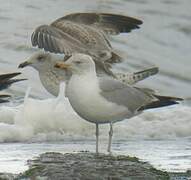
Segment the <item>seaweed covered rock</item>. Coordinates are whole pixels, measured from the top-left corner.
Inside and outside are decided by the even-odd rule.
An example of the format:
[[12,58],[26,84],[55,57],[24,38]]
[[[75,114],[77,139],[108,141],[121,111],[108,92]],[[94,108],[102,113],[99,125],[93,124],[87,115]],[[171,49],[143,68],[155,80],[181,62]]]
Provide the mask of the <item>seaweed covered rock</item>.
[[125,156],[114,156],[101,154],[97,155],[93,153],[86,153],[88,152],[80,153],[72,153],[64,154],[52,152],[48,152],[40,155],[40,156],[33,160],[28,161],[29,165],[29,169],[24,173],[17,178],[20,179],[32,179],[63,180],[109,180],[136,180],[140,179],[151,180],[162,180],[169,179],[168,173],[158,170],[157,170],[147,163],[143,162],[140,162],[137,158],[133,157]]

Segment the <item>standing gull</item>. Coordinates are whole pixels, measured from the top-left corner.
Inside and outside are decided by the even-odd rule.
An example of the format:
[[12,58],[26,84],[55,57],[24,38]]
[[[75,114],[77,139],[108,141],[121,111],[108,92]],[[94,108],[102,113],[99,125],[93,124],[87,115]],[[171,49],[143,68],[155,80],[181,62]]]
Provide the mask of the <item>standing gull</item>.
[[134,29],[137,29],[143,23],[140,20],[130,17],[120,15],[101,13],[74,13],[76,14],[71,14],[58,19],[49,25],[43,25],[36,28],[31,37],[32,45],[43,49],[50,52],[57,53],[64,53],[65,55],[64,59],[58,58],[49,53],[45,52],[38,52],[31,56],[27,61],[20,64],[19,67],[22,68],[28,66],[28,65],[34,67],[39,73],[40,79],[43,85],[47,91],[56,96],[58,95],[59,89],[59,85],[61,81],[65,81],[69,79],[70,75],[65,72],[61,72],[53,67],[56,61],[62,61],[67,59],[71,54],[76,52],[88,54],[92,57],[95,62],[96,66],[96,71],[99,76],[112,76],[117,79],[124,83],[133,84],[159,72],[157,67],[146,69],[142,71],[131,74],[113,73],[110,69],[112,63],[119,62],[121,58],[114,51],[108,39],[107,40],[107,35],[114,34],[118,34],[124,32],[129,32]]
[[[63,61],[62,57],[55,56],[49,53],[41,52],[37,52],[26,61],[20,64],[19,67],[22,68],[29,66],[33,67],[34,68],[38,71],[41,82],[45,88],[48,92],[55,96],[57,96],[59,92],[59,88],[60,82],[66,81],[70,78],[71,74],[71,73],[59,69],[54,67],[57,61],[58,62]],[[122,73],[116,73],[115,75],[116,79],[122,82],[123,83],[131,84],[135,84],[137,82],[157,73],[158,73],[158,68],[156,67],[152,67],[154,68],[144,69],[146,70],[136,72],[131,74],[129,73],[126,74]],[[97,73],[99,77],[102,76],[108,76],[108,74],[101,74]]]
[[143,21],[130,17],[121,15],[104,13],[76,13],[67,15],[56,20],[49,25],[42,25],[36,28],[31,37],[32,45],[53,53],[65,53],[65,60],[69,57],[74,53],[82,53],[90,55],[96,63],[96,68],[97,72],[102,71],[111,75],[113,75],[110,69],[112,63],[120,62],[121,58],[118,54],[115,53],[108,39],[107,35],[116,35],[122,33],[127,33],[132,31],[132,30],[140,28],[139,25],[141,25]]
[[143,89],[130,86],[119,82],[112,78],[104,77],[98,79],[96,75],[95,64],[91,57],[87,55],[81,54],[75,54],[65,62],[61,62],[56,64],[57,68],[70,70],[72,72],[72,76],[66,86],[66,94],[73,109],[83,118],[88,121],[96,124],[96,153],[98,153],[98,141],[99,131],[98,126],[99,124],[108,123],[110,124],[109,138],[108,147],[108,152],[111,152],[111,146],[113,131],[113,123],[135,116],[139,114],[144,110],[152,108],[156,108],[176,104],[183,99],[179,98],[155,95],[152,90]]

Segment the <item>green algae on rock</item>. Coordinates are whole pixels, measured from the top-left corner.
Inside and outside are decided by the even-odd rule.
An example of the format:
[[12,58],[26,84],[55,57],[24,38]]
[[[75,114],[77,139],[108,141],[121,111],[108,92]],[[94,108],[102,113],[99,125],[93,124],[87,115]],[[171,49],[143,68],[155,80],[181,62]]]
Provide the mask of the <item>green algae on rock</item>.
[[102,154],[97,155],[93,153],[70,153],[64,154],[52,152],[42,154],[35,159],[29,161],[29,170],[20,176],[20,179],[25,178],[34,178],[53,179],[59,180],[64,179],[74,179],[87,180],[85,179],[98,180],[112,179],[119,180],[135,180],[139,179],[152,180],[166,180],[170,178],[167,172],[160,171],[155,169],[147,163],[139,161],[137,157],[121,156],[114,156]]

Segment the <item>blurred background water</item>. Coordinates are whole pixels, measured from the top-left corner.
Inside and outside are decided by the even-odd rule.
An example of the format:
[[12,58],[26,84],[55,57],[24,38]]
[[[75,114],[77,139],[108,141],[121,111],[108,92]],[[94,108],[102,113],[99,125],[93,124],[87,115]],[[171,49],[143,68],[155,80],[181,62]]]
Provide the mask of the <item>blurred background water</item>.
[[[173,171],[185,171],[191,168],[191,109],[190,105],[191,93],[191,26],[190,22],[191,16],[191,0],[93,0],[95,1],[83,0],[72,1],[64,0],[21,0],[17,1],[11,0],[0,0],[0,73],[18,71],[17,65],[33,54],[37,49],[31,47],[30,36],[34,29],[41,24],[47,24],[60,17],[70,13],[79,12],[104,12],[115,13],[132,16],[140,19],[144,22],[140,29],[127,34],[122,34],[111,38],[112,44],[124,57],[124,62],[115,67],[115,71],[131,72],[153,66],[158,66],[160,70],[159,74],[140,83],[139,86],[149,87],[155,89],[159,93],[165,95],[171,95],[183,97],[187,100],[180,105],[161,109],[148,111],[138,117],[133,118],[119,123],[115,125],[115,132],[113,148],[115,153],[135,155],[146,161],[150,162],[158,168]],[[24,82],[18,83],[13,86],[7,91],[13,94],[13,102],[0,106],[0,171],[17,172],[24,170],[26,160],[41,152],[48,151],[71,152],[79,150],[94,150],[94,125],[80,119],[72,110],[66,99],[60,94],[59,98],[55,98],[47,92],[41,85],[37,72],[31,68],[22,69],[23,75],[20,77],[26,77],[30,80]],[[102,146],[103,152],[106,144],[108,127],[104,125],[101,132]],[[23,104],[23,98],[28,86],[32,88],[30,92],[30,98],[26,97]]]

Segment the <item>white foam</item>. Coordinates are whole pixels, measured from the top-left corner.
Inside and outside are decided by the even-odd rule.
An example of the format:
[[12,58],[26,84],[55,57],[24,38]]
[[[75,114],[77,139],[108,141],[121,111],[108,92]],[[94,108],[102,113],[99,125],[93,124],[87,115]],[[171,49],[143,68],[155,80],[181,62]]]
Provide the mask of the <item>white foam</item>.
[[[27,141],[56,141],[76,138],[79,139],[83,138],[86,139],[90,139],[94,138],[95,130],[94,124],[92,124],[80,118],[72,109],[68,101],[64,96],[63,86],[62,89],[58,97],[42,100],[34,99],[28,97],[30,89],[28,90],[23,104],[15,107],[3,106],[0,107],[0,142]],[[137,117],[114,124],[114,137],[117,139],[135,138],[152,139],[166,139],[180,137],[186,137],[191,136],[191,122],[190,118],[191,114],[191,108],[183,105],[177,105],[175,106],[148,111]],[[107,138],[108,132],[108,125],[100,125],[101,138]]]

